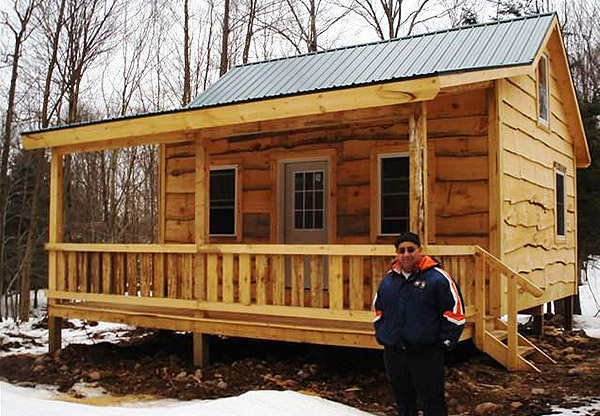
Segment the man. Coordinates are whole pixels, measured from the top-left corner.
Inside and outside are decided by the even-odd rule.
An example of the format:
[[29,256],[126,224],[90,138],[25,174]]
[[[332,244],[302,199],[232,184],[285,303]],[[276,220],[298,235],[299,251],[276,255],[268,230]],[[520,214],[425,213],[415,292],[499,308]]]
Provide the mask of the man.
[[446,416],[444,354],[445,350],[452,348],[458,341],[465,322],[463,301],[457,286],[448,273],[442,269],[437,261],[428,256],[423,255],[419,235],[407,231],[396,240],[396,260],[392,263],[392,268],[384,277],[375,296],[374,305],[376,316],[374,322],[377,341],[384,346],[384,360],[386,373],[395,396],[400,416],[416,416],[419,408],[425,416]]

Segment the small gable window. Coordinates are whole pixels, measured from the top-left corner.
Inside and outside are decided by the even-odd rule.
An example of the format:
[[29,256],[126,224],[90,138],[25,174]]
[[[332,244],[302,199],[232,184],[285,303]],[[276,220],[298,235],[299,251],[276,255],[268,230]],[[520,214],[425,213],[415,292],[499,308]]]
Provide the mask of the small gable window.
[[555,200],[556,216],[556,233],[557,237],[562,238],[566,237],[565,222],[565,215],[566,211],[565,206],[565,174],[564,170],[559,168],[555,168],[555,194],[556,202]]
[[538,91],[538,120],[545,125],[549,125],[549,76],[548,59],[546,55],[542,55],[538,65],[537,73]]
[[236,234],[236,183],[237,181],[236,168],[231,166],[223,167],[211,167],[210,174],[210,235],[215,236],[232,236]]

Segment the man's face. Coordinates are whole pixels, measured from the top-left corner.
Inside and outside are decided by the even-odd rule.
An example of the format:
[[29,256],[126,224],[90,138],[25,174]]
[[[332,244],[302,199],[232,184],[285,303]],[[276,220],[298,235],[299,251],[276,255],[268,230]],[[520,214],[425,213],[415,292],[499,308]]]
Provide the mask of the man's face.
[[422,248],[411,242],[402,242],[398,247],[396,251],[397,257],[402,265],[402,269],[406,272],[411,273],[415,270],[416,266],[420,260],[421,256],[421,249]]

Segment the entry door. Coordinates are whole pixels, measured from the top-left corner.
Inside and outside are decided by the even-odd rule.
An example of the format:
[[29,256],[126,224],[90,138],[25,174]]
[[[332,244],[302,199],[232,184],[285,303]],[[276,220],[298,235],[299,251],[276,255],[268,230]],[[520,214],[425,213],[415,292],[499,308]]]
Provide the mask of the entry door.
[[285,214],[284,235],[284,242],[288,244],[326,244],[328,240],[328,226],[327,222],[328,202],[328,165],[326,161],[317,162],[297,162],[285,164],[285,191],[284,210]]

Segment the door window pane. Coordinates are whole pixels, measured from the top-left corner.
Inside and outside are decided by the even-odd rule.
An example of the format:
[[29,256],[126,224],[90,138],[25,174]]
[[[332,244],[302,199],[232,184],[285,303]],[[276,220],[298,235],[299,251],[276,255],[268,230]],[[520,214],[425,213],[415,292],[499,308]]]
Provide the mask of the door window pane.
[[236,180],[235,169],[210,170],[210,220],[209,229],[211,235],[235,235],[235,200]]
[[323,229],[323,220],[324,194],[323,190],[324,184],[324,171],[304,171],[294,173],[294,228],[298,230]]

